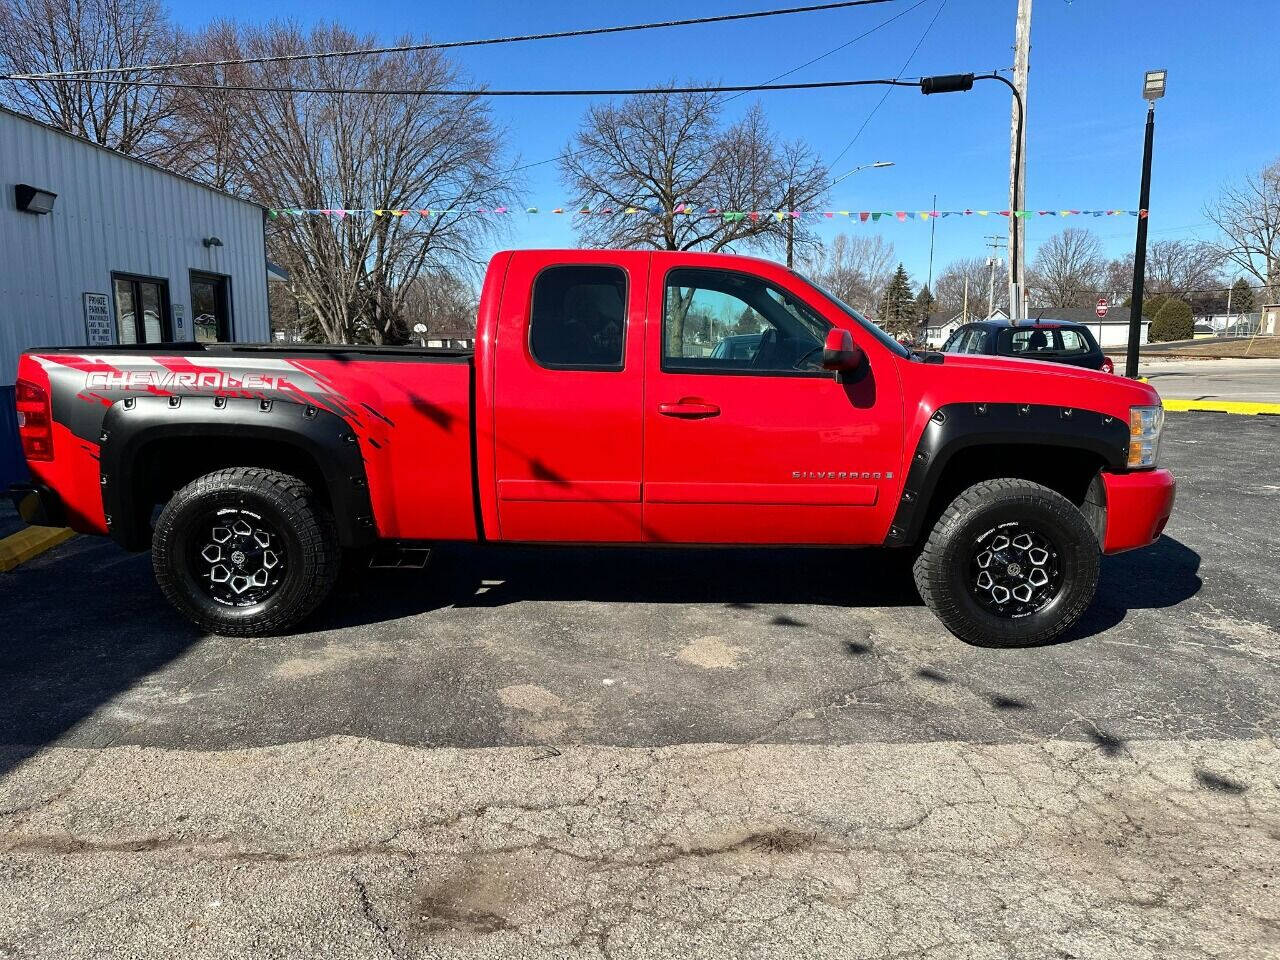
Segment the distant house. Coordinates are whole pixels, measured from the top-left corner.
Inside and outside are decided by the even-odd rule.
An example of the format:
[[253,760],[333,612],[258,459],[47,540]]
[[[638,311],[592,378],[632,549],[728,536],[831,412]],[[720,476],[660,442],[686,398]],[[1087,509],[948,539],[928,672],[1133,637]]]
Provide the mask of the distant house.
[[[1267,332],[1264,320],[1266,316],[1265,312],[1252,311],[1254,312],[1223,314],[1214,314],[1203,317],[1199,322],[1208,326],[1216,336],[1249,336],[1259,332]],[[1271,332],[1275,333],[1274,317]],[[1278,311],[1280,308],[1273,306],[1271,310]]]
[[962,314],[958,313],[948,318],[943,314],[931,315],[925,329],[925,341],[929,347],[940,348],[955,330],[966,322],[973,322],[992,319],[1007,319],[1007,314],[1002,310],[998,309],[988,316],[970,312],[966,321]]
[[[1130,318],[1128,306],[1113,305],[1105,318],[1099,319],[1093,307],[1080,308],[1034,307],[1028,309],[1028,319],[1051,319],[1075,322],[1089,327],[1102,348],[1127,346]],[[1141,319],[1140,344],[1148,343],[1150,319],[1143,315]]]

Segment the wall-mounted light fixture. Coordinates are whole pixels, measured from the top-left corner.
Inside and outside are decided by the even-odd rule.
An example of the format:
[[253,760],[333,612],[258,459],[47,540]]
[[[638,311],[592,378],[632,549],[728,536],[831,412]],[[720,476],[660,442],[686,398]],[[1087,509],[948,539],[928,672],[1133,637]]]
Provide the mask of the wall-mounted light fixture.
[[203,246],[207,248],[218,247],[223,247],[223,241],[219,238],[215,236],[202,239]]
[[52,211],[57,195],[51,191],[38,188],[25,184],[18,184],[14,187],[17,210],[34,214],[47,214]]

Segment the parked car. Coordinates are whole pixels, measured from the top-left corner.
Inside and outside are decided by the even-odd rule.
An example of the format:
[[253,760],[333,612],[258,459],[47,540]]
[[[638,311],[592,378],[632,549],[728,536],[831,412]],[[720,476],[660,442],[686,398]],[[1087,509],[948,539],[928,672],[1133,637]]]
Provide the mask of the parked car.
[[1111,357],[1105,356],[1088,326],[1070,321],[1043,319],[1017,323],[1005,320],[991,320],[968,323],[956,329],[941,348],[942,352],[1007,356],[1062,363],[1114,374],[1114,364]]
[[[287,630],[320,605],[338,577],[343,548],[425,546],[442,541],[662,545],[880,545],[914,552],[914,579],[925,602],[957,637],[992,646],[1050,642],[1072,626],[1094,599],[1102,554],[1145,546],[1158,538],[1173,508],[1174,478],[1156,465],[1163,416],[1159,395],[1146,384],[1074,368],[910,351],[839,300],[792,271],[762,260],[684,251],[505,251],[492,258],[481,295],[475,349],[307,345],[176,344],[30,349],[20,360],[16,390],[20,438],[35,482],[13,492],[25,519],[110,537],[129,550],[150,548],[158,584],[176,608],[205,630],[249,637]],[[751,348],[718,350],[685,333],[687,319],[759,317],[764,330]]]
[[714,359],[754,360],[762,339],[762,334],[742,334],[727,336],[719,340],[709,355]]

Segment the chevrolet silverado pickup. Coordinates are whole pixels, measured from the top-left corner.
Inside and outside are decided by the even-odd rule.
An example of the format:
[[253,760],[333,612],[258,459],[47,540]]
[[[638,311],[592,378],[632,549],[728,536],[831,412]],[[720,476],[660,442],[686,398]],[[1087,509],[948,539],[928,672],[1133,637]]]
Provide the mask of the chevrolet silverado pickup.
[[608,545],[872,545],[914,552],[914,580],[925,603],[958,638],[988,646],[1047,643],[1070,629],[1094,599],[1101,555],[1144,546],[1158,538],[1171,512],[1175,480],[1156,465],[1164,412],[1152,387],[1115,376],[1031,360],[909,351],[820,286],[773,262],[728,255],[670,251],[504,251],[491,260],[481,292],[474,351],[363,346],[194,344],[30,349],[21,359],[16,387],[19,430],[33,482],[13,492],[24,519],[111,537],[130,551],[151,548],[158,586],[179,610],[205,630],[241,636],[286,631],[322,603],[339,573],[342,550],[466,541]]

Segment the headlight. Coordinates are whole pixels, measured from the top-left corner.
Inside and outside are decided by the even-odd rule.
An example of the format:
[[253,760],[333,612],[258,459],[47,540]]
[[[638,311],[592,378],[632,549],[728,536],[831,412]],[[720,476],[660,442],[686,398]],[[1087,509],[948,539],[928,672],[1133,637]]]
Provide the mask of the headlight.
[[1163,406],[1134,406],[1130,408],[1130,439],[1128,461],[1128,468],[1150,468],[1156,465],[1159,444],[1164,418]]

